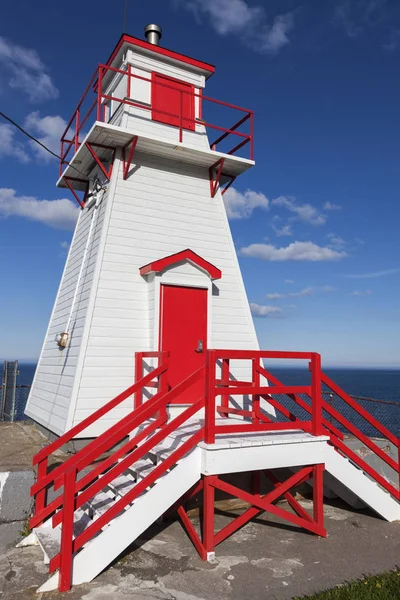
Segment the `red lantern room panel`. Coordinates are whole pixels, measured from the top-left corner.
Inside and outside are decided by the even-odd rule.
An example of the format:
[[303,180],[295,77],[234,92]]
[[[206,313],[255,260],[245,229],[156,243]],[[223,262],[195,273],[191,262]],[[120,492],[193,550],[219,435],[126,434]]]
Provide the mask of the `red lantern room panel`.
[[185,129],[195,131],[195,125],[194,119],[195,115],[195,104],[194,87],[187,83],[153,72],[152,75],[152,89],[151,93],[152,113],[152,119],[159,122],[179,127],[182,119],[182,127]]

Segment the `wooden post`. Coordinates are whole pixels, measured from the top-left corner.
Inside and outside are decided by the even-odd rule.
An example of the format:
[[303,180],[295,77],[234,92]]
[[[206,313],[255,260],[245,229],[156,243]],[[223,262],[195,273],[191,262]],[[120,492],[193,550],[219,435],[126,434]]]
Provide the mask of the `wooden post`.
[[205,389],[205,442],[208,444],[215,444],[215,410],[216,388],[216,376],[215,372],[216,368],[216,359],[214,350],[206,350],[206,366]]
[[215,489],[213,485],[214,476],[205,476],[203,478],[204,487],[203,498],[204,498],[203,505],[203,543],[206,554],[206,560],[209,560],[214,557],[214,505]]
[[326,535],[326,532],[324,528],[324,510],[323,487],[323,482],[324,464],[318,464],[313,466],[313,517],[315,522],[321,530],[320,535]]
[[[252,395],[252,423],[256,424],[260,423],[260,395]],[[260,374],[257,368],[259,365],[259,358],[253,358],[252,361],[252,385],[255,387],[260,387]]]
[[[35,515],[41,512],[46,507],[47,503],[47,489],[43,488],[36,494],[35,501]],[[47,475],[48,457],[46,457],[40,461],[39,460],[38,467],[37,482],[39,483]]]
[[321,390],[322,386],[321,381],[321,356],[317,353],[313,353],[310,364],[311,378],[312,376],[311,387],[312,411],[312,435],[318,436],[323,434],[322,417],[322,395]]
[[59,582],[59,591],[63,592],[71,589],[72,577],[73,549],[73,532],[75,505],[75,490],[77,469],[75,464],[64,474],[64,495],[63,518],[61,528],[60,561]]
[[[230,369],[230,359],[222,359],[221,376],[223,388],[224,387],[229,385]],[[221,405],[224,409],[229,407],[229,395],[222,395],[221,401]],[[222,413],[222,417],[227,418],[230,416],[226,413]]]

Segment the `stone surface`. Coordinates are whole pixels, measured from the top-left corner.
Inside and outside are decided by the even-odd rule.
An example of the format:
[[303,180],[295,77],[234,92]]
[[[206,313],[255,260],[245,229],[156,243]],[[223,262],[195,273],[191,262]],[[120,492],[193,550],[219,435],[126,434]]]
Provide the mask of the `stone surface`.
[[[68,595],[69,600],[222,600],[242,600],[248,598],[267,600],[288,600],[295,595],[309,594],[369,574],[373,574],[394,568],[400,561],[400,522],[388,523],[379,519],[367,510],[356,512],[340,504],[325,505],[325,524],[329,534],[326,539],[315,537],[265,514],[251,522],[216,548],[216,559],[211,563],[203,563],[197,555],[190,541],[177,520],[150,528],[145,537],[132,546],[109,568],[91,583],[75,587]],[[35,591],[48,577],[41,550],[37,547],[14,548],[0,552],[0,599],[5,600],[40,600]],[[225,525],[236,513],[219,510],[216,516],[216,531]],[[67,596],[54,592],[43,594],[43,600],[62,600]],[[307,510],[311,510],[311,503],[305,500],[301,502]]]
[[0,522],[8,522],[24,520],[30,516],[33,502],[30,496],[30,489],[35,481],[35,472],[32,470],[22,471],[0,472]]

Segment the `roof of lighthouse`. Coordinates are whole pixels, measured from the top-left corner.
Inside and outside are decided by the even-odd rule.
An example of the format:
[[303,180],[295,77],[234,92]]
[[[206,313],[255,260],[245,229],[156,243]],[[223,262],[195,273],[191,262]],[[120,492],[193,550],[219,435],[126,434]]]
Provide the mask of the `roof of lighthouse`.
[[122,56],[127,47],[132,46],[137,50],[144,54],[150,55],[155,53],[159,55],[169,62],[174,63],[183,63],[189,67],[192,67],[195,71],[200,72],[207,78],[214,74],[215,68],[213,65],[174,51],[161,46],[152,44],[144,40],[136,38],[127,34],[122,34],[116,46],[105,64],[114,67],[115,63],[121,62]]

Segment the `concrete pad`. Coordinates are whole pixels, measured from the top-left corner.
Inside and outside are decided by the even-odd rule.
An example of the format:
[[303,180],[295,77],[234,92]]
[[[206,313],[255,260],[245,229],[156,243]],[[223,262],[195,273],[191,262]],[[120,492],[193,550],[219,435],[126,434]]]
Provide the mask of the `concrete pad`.
[[[358,512],[339,504],[325,505],[325,517],[328,536],[325,540],[308,534],[267,514],[263,515],[247,525],[216,548],[216,559],[207,564],[200,560],[187,536],[178,521],[152,526],[143,538],[126,551],[114,564],[91,583],[75,587],[68,595],[69,600],[213,600],[241,600],[249,598],[288,600],[295,595],[309,594],[369,574],[374,574],[394,568],[400,561],[400,522],[388,523],[377,518],[367,510]],[[10,550],[0,555],[0,597],[4,600],[25,600],[38,598],[34,591],[48,578],[41,550],[37,546]],[[216,516],[216,531],[225,526],[238,511],[220,512]],[[45,593],[46,600],[63,600],[66,596],[55,592]],[[304,500],[301,505],[311,511],[311,501]],[[198,519],[193,523],[198,527]]]

